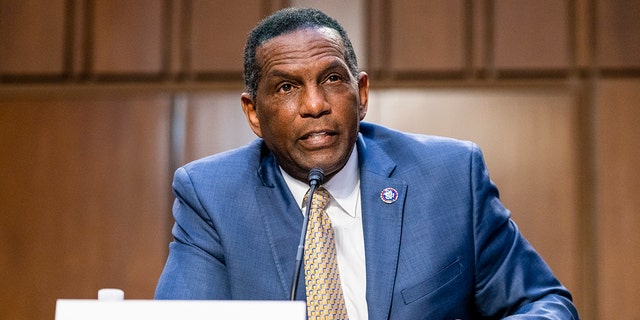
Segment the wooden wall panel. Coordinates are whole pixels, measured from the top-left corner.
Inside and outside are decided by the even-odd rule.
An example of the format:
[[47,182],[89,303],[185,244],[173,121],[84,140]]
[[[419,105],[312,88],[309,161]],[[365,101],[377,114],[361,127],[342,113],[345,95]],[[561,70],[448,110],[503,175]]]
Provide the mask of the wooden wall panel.
[[159,75],[163,70],[163,54],[165,53],[163,43],[163,1],[151,0],[138,0],[134,1],[122,0],[111,0],[109,1],[93,1],[93,11],[89,13],[94,20],[92,40],[92,71],[97,74]]
[[30,0],[26,1],[0,0],[0,78],[4,75],[61,75],[64,70],[65,38],[65,0]]
[[128,298],[152,298],[156,283],[165,259],[169,241],[170,183],[168,160],[169,105],[162,95],[128,95],[111,93],[103,95],[0,98],[0,244],[0,319],[53,319],[56,298],[96,298],[98,288],[117,287],[124,289]]
[[234,1],[234,5],[229,5],[229,1],[219,0],[194,0],[191,15],[192,40],[190,44],[191,54],[191,67],[195,73],[234,73],[238,75],[242,75],[243,65],[242,59],[245,41],[249,32],[253,27],[268,12],[264,12],[258,2],[251,0],[242,0]]
[[383,5],[387,2],[383,0],[368,0],[366,7],[367,12],[366,21],[366,38],[367,44],[365,53],[368,64],[366,69],[370,76],[374,76],[379,75],[386,70],[387,64],[386,60],[390,49],[388,43],[388,23],[387,8]]
[[492,178],[500,189],[502,202],[512,211],[514,219],[523,233],[546,260],[563,283],[574,292],[581,292],[583,279],[580,278],[581,260],[579,253],[579,192],[577,164],[579,157],[577,146],[577,103],[573,91],[566,89],[549,87],[538,89],[471,90],[467,89],[417,90],[382,90],[374,92],[370,100],[369,114],[366,119],[410,132],[433,134],[474,141],[482,148]]
[[504,69],[511,70],[516,69],[533,70],[566,69],[571,66],[570,17],[569,5],[570,1],[566,0],[539,0],[535,1],[523,0],[494,0],[494,37],[495,41],[494,52],[494,63],[497,70]]
[[471,64],[472,69],[477,71],[490,69],[492,64],[491,58],[489,50],[493,43],[491,39],[491,29],[488,23],[489,21],[487,13],[490,7],[486,0],[476,0],[470,3],[474,4],[471,9],[471,35],[470,33],[471,41],[470,53],[472,61]]
[[599,319],[634,319],[638,317],[637,299],[640,295],[640,255],[640,237],[637,230],[640,225],[640,125],[640,110],[637,105],[640,100],[640,80],[601,80],[597,88],[595,121],[596,129],[596,189],[598,251],[598,307]]
[[390,62],[389,69],[396,72],[418,73],[423,72],[460,72],[465,66],[466,53],[465,42],[465,19],[463,0],[428,0],[426,1],[394,1],[389,3],[390,9],[390,33],[391,37],[389,45],[390,55]]
[[241,146],[249,142],[257,137],[251,130],[242,111],[240,100],[240,90],[236,91],[220,91],[188,95],[186,115],[185,152],[185,162]]
[[640,1],[618,0],[597,0],[596,23],[596,38],[598,61],[599,65],[606,68],[640,68],[640,19]]

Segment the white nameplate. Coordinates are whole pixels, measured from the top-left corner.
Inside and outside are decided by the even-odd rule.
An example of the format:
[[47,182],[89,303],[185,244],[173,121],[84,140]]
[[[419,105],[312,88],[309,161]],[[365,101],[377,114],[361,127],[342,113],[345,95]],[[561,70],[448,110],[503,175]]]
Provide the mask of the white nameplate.
[[224,300],[219,301],[187,300],[142,300],[102,301],[86,299],[79,300],[69,299],[58,299],[56,306],[55,320],[84,320],[88,319],[99,320],[116,320],[140,319],[169,320],[182,319],[187,320],[234,319],[239,320],[243,319],[282,320],[304,320],[306,316],[306,305],[304,301],[258,301]]

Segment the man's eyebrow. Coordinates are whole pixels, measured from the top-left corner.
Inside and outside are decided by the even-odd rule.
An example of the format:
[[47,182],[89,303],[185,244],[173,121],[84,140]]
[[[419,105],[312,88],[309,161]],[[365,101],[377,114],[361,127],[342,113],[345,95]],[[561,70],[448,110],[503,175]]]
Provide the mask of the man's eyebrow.
[[291,73],[286,72],[286,71],[279,70],[275,69],[277,70],[271,70],[267,75],[271,77],[290,78],[292,77]]
[[[298,77],[293,73],[278,69],[271,69],[265,76],[272,77],[282,78],[289,79],[295,79]],[[348,72],[349,69],[346,64],[339,60],[332,60],[327,66],[322,69],[321,74],[332,71],[336,69],[340,69],[344,70]]]
[[325,69],[324,67],[325,72],[326,70],[330,70],[338,68],[344,69],[348,71],[349,69],[347,65],[346,64],[339,60],[333,60]]

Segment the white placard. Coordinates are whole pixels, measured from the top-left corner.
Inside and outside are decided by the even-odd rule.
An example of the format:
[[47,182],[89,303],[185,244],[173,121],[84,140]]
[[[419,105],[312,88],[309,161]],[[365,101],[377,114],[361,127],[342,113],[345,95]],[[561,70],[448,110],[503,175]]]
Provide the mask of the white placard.
[[304,320],[306,316],[306,305],[304,301],[243,301],[239,300],[223,301],[181,300],[134,300],[112,301],[57,299],[55,320],[84,320],[88,319],[99,320],[123,320],[136,319],[173,320],[177,319],[192,320],[231,319],[238,320],[247,319],[278,320]]

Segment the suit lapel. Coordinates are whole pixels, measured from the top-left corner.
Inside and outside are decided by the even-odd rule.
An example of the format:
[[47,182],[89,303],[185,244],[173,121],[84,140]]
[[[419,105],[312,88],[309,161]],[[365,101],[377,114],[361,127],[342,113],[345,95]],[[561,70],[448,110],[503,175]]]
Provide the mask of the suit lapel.
[[[369,141],[365,144],[361,137],[359,141],[359,150],[361,171],[361,199],[363,211],[363,228],[365,247],[367,290],[366,294],[370,319],[387,319],[391,304],[395,282],[401,238],[403,211],[407,187],[406,182],[389,177],[395,168],[395,162],[388,157],[376,144]],[[398,198],[392,203],[385,203],[381,198],[381,192],[387,188],[391,188],[398,192]]]
[[[282,299],[289,299],[294,267],[295,259],[303,218],[299,208],[284,181],[272,155],[265,159],[261,167],[260,172],[264,185],[255,187],[255,191],[258,207],[267,236],[278,276],[283,295]],[[304,287],[299,286],[298,293],[304,293]],[[303,285],[305,281],[299,281]]]

